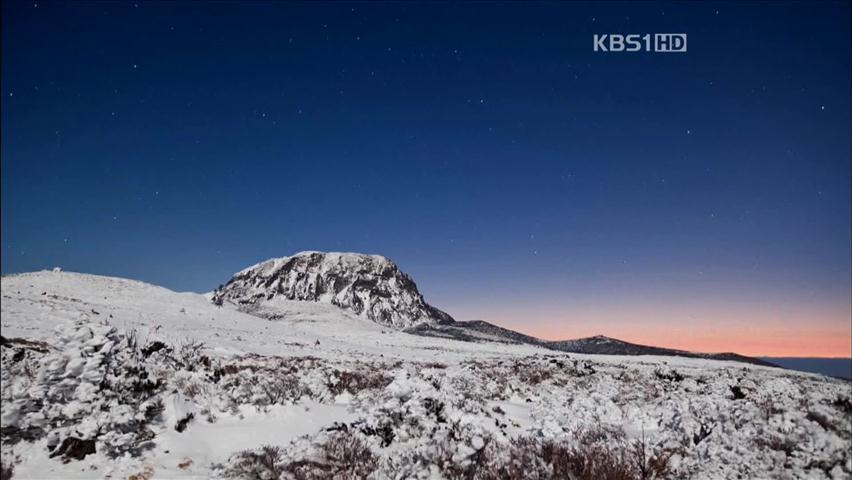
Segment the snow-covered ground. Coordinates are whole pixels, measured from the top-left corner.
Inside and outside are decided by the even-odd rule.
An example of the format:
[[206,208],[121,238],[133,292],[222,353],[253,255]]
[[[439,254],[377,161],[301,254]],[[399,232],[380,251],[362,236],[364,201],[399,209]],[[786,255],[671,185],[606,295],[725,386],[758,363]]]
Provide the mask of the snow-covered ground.
[[137,281],[63,272],[42,272],[2,277],[2,389],[3,467],[14,465],[14,478],[601,478],[819,478],[852,478],[852,388],[851,383],[816,375],[737,363],[677,357],[631,357],[564,354],[531,346],[465,342],[404,334],[328,304],[271,299],[262,308],[275,310],[275,321],[246,314],[227,304],[217,308],[206,295],[174,292]]

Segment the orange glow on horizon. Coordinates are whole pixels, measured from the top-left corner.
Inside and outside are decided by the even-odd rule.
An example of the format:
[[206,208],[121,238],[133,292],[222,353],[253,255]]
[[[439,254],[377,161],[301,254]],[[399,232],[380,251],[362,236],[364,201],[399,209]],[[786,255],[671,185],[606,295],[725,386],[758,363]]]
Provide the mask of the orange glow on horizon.
[[637,344],[709,353],[731,352],[751,356],[782,357],[823,357],[852,358],[852,305],[837,305],[821,308],[811,306],[795,307],[780,305],[741,305],[680,305],[663,308],[647,305],[613,306],[576,306],[572,308],[550,310],[532,305],[520,308],[518,312],[498,311],[490,315],[468,314],[461,317],[482,319],[506,328],[547,340],[563,340],[602,335]]
[[758,333],[751,329],[730,328],[726,330],[718,329],[694,330],[690,332],[674,331],[669,327],[654,327],[628,330],[601,328],[596,331],[586,331],[567,337],[561,332],[545,331],[534,331],[524,332],[534,336],[549,340],[603,335],[632,343],[661,347],[708,353],[732,352],[749,356],[799,357],[838,357],[847,358],[852,356],[852,331],[840,329],[833,331],[778,331],[770,327]]

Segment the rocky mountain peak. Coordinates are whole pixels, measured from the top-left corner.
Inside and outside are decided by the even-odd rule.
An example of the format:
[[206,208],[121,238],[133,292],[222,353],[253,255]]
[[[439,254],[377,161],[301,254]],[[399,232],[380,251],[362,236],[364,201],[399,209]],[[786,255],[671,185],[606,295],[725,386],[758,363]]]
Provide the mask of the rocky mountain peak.
[[312,251],[298,253],[292,256],[267,260],[237,273],[229,281],[214,292],[213,301],[219,303],[227,301],[235,304],[244,310],[256,310],[276,299],[329,303],[383,325],[403,330],[422,324],[444,323],[454,321],[450,316],[426,303],[413,280],[384,256],[353,253],[319,252]]

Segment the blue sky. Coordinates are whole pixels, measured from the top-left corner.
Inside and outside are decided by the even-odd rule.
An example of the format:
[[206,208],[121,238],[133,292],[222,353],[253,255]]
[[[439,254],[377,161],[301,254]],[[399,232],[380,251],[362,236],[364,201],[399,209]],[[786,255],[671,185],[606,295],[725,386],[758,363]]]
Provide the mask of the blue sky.
[[[178,290],[207,291],[255,261],[305,250],[357,251],[387,255],[413,276],[431,302],[460,318],[485,318],[528,331],[557,336],[585,333],[590,321],[609,333],[619,332],[618,312],[631,311],[658,318],[695,314],[711,329],[718,316],[751,318],[760,325],[848,331],[850,271],[850,8],[845,2],[547,3],[189,3],[133,2],[83,3],[6,1],[2,8],[2,273],[53,268],[142,279]],[[690,48],[683,54],[593,52],[593,33],[687,32]]]

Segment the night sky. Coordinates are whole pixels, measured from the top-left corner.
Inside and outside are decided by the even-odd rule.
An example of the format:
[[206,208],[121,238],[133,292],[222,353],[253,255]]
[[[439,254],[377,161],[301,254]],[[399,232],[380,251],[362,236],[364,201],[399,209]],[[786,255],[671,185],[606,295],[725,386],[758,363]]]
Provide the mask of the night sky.
[[[251,263],[304,250],[354,251],[387,255],[415,279],[429,302],[460,319],[482,319],[549,339],[601,334],[639,342],[708,351],[728,350],[765,355],[849,356],[850,333],[850,6],[849,2],[755,3],[306,3],[26,2],[2,1],[2,273],[52,268],[133,278],[179,290],[208,291]],[[594,53],[592,34],[687,32],[688,53]]]

